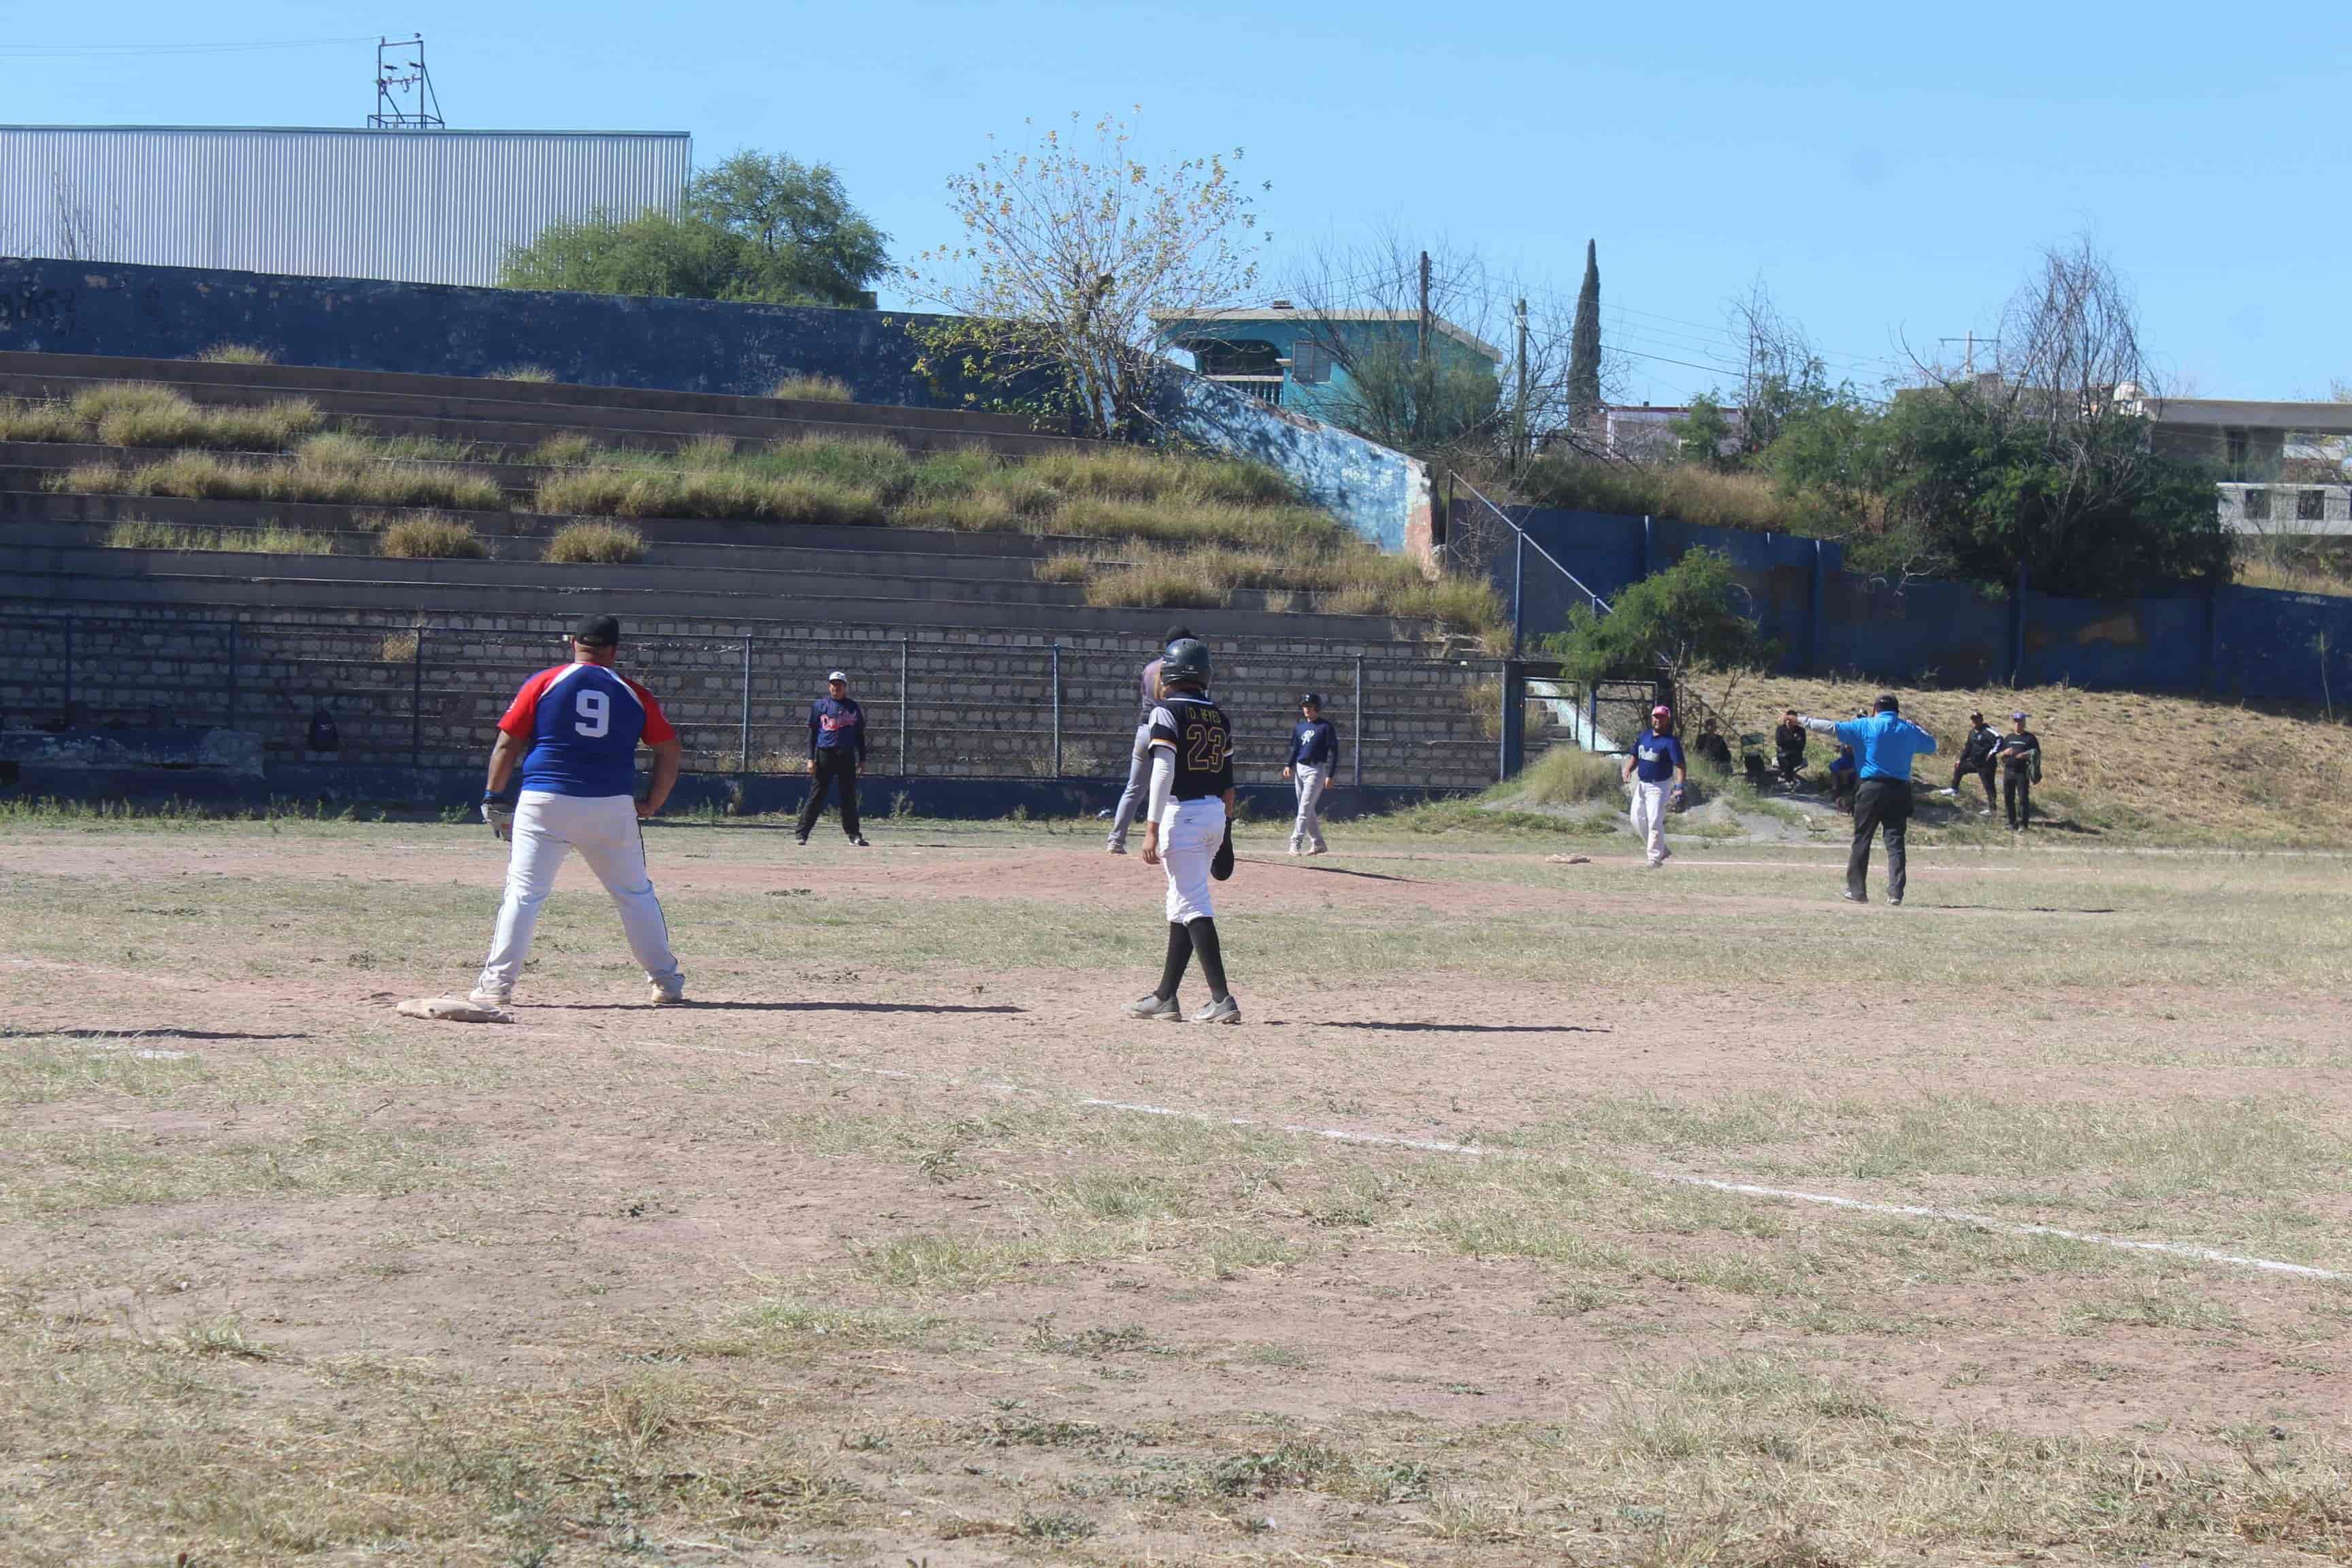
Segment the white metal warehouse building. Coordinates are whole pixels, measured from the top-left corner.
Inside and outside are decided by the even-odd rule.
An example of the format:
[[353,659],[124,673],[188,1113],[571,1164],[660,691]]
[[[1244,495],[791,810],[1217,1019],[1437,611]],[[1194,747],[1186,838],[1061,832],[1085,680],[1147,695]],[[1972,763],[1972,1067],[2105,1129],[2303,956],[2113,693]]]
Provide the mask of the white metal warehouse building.
[[0,126],[0,254],[446,284],[494,285],[509,248],[529,243],[551,221],[583,219],[600,209],[625,218],[649,207],[676,212],[691,169],[691,137],[686,132],[571,132],[374,129]]

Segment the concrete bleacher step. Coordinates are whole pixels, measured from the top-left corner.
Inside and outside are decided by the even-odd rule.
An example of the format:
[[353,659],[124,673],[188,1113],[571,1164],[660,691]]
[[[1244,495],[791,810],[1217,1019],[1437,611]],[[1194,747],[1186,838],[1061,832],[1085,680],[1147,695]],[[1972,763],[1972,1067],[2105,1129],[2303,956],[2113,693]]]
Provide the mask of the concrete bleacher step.
[[146,381],[195,387],[247,389],[263,398],[330,392],[374,392],[422,396],[493,396],[504,402],[694,414],[819,419],[1017,435],[1037,434],[1030,421],[1017,416],[974,410],[947,410],[815,400],[791,400],[645,388],[288,365],[247,365],[201,362],[0,350],[0,376],[24,374],[89,381]]
[[[1124,559],[1120,542],[1069,536],[691,519],[584,519],[561,514],[468,511],[436,508],[443,516],[467,521],[494,551],[536,552],[547,538],[572,521],[616,521],[635,529],[658,552],[679,546],[734,549],[812,569],[887,570],[896,567],[934,574],[1032,578],[1037,560],[1072,552],[1108,564]],[[251,529],[269,522],[354,540],[373,538],[360,518],[391,510],[338,503],[250,501],[0,490],[0,542],[73,543],[73,533],[32,535],[26,531],[41,528],[77,531],[92,539],[116,522],[131,520],[214,529]]]
[[529,564],[521,583],[489,580],[481,569],[498,563],[368,561],[376,574],[357,580],[334,574],[335,557],[280,557],[171,552],[106,551],[125,571],[81,571],[49,552],[0,549],[0,570],[13,605],[53,610],[79,605],[99,613],[110,605],[163,605],[515,616],[542,616],[553,626],[589,605],[627,616],[821,626],[951,628],[1037,636],[1131,636],[1177,614],[1207,635],[1361,643],[1428,641],[1431,627],[1385,617],[1265,611],[1260,595],[1238,594],[1232,607],[1180,610],[1097,607],[1077,603],[1004,603],[953,594],[918,597],[914,584],[849,584],[782,594],[701,588],[681,592],[647,582],[644,567]]
[[[814,403],[780,405],[797,413],[692,413],[588,403],[553,403],[483,395],[478,385],[473,395],[316,390],[300,393],[337,423],[362,422],[378,434],[423,436],[526,448],[555,435],[579,435],[607,445],[666,449],[702,437],[723,436],[740,445],[807,438],[888,439],[912,451],[981,449],[1006,456],[1031,457],[1083,449],[1090,445],[1072,437],[885,419],[894,409],[865,408],[866,418],[854,416],[862,405]],[[60,401],[113,381],[66,375],[54,371],[0,371],[0,395]],[[161,381],[198,404],[247,405],[290,394],[274,391],[257,395],[248,386]]]

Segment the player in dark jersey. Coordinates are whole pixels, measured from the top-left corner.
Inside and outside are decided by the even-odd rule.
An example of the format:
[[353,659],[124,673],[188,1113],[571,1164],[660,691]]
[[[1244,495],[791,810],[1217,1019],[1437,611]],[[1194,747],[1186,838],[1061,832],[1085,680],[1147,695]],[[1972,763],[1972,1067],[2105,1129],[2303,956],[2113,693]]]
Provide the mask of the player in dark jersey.
[[1205,645],[1188,637],[1170,645],[1160,664],[1159,698],[1149,717],[1151,767],[1142,858],[1147,865],[1165,864],[1167,946],[1161,983],[1155,991],[1127,1006],[1129,1016],[1173,1021],[1184,1017],[1176,995],[1187,964],[1197,954],[1212,1000],[1190,1016],[1190,1022],[1239,1024],[1241,1009],[1228,990],[1211,898],[1211,865],[1223,841],[1234,796],[1231,728],[1223,712],[1205,695],[1211,663]]
[[[503,717],[488,766],[482,814],[499,837],[512,839],[506,889],[491,951],[469,1000],[483,1006],[506,1006],[528,956],[539,912],[570,849],[578,848],[616,904],[632,952],[646,972],[651,1001],[659,1005],[681,1001],[684,978],[669,945],[664,915],[646,873],[640,818],[656,814],[675,784],[683,752],[677,734],[647,689],[613,670],[621,629],[614,616],[592,616],[572,635],[573,663],[541,671],[524,683]],[[641,742],[654,751],[653,779],[645,802],[635,799],[635,752]],[[509,795],[508,785],[520,763],[520,795]]]

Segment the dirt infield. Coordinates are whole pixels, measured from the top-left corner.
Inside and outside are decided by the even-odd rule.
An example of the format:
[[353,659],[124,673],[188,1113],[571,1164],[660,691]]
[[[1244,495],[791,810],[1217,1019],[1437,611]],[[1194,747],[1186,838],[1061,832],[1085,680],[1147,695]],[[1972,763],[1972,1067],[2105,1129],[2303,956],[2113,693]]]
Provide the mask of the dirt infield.
[[[885,824],[868,851],[751,826],[657,826],[650,850],[696,1005],[644,1008],[610,910],[577,865],[565,874],[509,1026],[400,1018],[394,999],[465,987],[493,914],[501,858],[478,826],[242,825],[14,828],[0,843],[0,1539],[26,1563],[1292,1563],[1763,1564],[2132,1561],[2319,1562],[2352,1555],[2352,1286],[2029,1233],[2035,1225],[2352,1272],[2352,1034],[2342,1023],[2352,871],[2339,859],[1955,850],[1921,852],[1906,908],[1842,905],[1827,854],[1694,845],[1657,874],[1606,849],[1566,866],[1539,840],[1336,832],[1341,853],[1298,864],[1254,834],[1221,917],[1244,1026],[1199,1030],[1118,1018],[1157,968],[1157,874],[1066,830]],[[1681,1174],[1985,1215],[1985,1225],[1740,1196],[1660,1179]]]

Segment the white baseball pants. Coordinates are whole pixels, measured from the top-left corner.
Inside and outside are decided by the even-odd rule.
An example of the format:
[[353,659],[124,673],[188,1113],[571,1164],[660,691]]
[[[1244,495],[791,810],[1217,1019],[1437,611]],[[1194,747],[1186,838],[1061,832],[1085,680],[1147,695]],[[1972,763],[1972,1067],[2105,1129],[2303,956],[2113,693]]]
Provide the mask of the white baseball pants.
[[1297,802],[1297,811],[1289,847],[1294,852],[1306,844],[1319,849],[1327,847],[1320,826],[1318,810],[1319,799],[1328,782],[1329,770],[1322,766],[1300,763],[1294,765],[1294,785]]
[[1652,783],[1636,778],[1633,782],[1631,820],[1634,832],[1644,838],[1647,861],[1652,867],[1659,864],[1669,856],[1664,837],[1664,822],[1674,785],[1671,779]]
[[1166,919],[1172,923],[1187,923],[1195,919],[1213,919],[1211,865],[1223,841],[1226,819],[1223,798],[1210,797],[1189,801],[1170,801],[1160,824],[1160,853],[1167,879]]
[[1123,847],[1133,822],[1139,814],[1149,790],[1151,770],[1150,742],[1150,723],[1139,723],[1133,741],[1129,773],[1122,795],[1116,807],[1108,840],[1109,846]]
[[615,903],[632,953],[654,982],[671,982],[680,977],[679,966],[670,949],[664,915],[646,872],[642,832],[631,795],[580,797],[528,789],[520,793],[515,811],[508,877],[493,943],[478,983],[480,989],[501,993],[511,990],[522,973],[541,907],[569,851],[576,847]]

